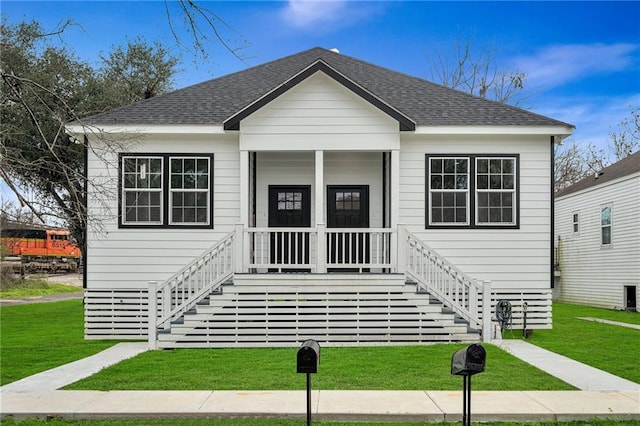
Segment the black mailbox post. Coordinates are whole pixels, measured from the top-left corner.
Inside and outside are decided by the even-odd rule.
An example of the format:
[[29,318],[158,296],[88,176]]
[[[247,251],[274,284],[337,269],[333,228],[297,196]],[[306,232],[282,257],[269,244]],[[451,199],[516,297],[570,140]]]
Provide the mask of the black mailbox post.
[[462,422],[463,426],[471,426],[471,376],[478,373],[484,372],[486,360],[486,351],[480,344],[472,344],[466,348],[458,351],[453,354],[451,364],[451,374],[463,376],[463,417]]
[[306,373],[307,393],[307,426],[311,426],[311,374],[317,373],[320,357],[320,346],[315,340],[309,339],[302,344],[297,353],[297,373]]

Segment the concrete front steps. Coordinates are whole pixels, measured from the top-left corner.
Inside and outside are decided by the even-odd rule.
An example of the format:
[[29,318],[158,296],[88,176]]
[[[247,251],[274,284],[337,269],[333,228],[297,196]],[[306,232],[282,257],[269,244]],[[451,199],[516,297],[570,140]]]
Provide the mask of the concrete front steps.
[[405,275],[395,274],[236,274],[233,284],[224,285],[219,292],[213,293],[158,336],[158,348],[267,347],[293,347],[310,338],[317,340],[322,346],[344,346],[394,344],[423,344],[447,342],[480,342],[479,332],[469,328],[467,324],[425,293],[418,292],[415,285],[405,283]]

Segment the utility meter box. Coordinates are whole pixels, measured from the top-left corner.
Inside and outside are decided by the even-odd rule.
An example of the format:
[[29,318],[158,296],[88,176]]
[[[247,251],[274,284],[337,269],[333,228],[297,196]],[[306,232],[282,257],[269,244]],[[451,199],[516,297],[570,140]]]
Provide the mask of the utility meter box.
[[486,351],[480,344],[473,344],[456,352],[452,355],[451,370],[451,374],[455,375],[470,376],[485,371]]
[[302,344],[297,353],[297,373],[317,373],[320,357],[320,346],[315,340],[309,339]]

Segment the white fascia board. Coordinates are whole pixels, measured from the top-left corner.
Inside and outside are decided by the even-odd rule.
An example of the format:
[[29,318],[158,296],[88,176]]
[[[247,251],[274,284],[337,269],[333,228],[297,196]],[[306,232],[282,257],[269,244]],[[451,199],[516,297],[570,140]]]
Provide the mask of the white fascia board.
[[74,135],[97,134],[101,135],[104,134],[225,134],[230,132],[224,130],[222,125],[129,125],[97,125],[93,126],[84,124],[75,124],[66,126],[67,132]]
[[453,134],[471,135],[475,134],[482,135],[488,135],[492,134],[501,135],[549,135],[556,136],[563,138],[573,133],[573,128],[568,126],[417,126],[414,134],[434,135]]

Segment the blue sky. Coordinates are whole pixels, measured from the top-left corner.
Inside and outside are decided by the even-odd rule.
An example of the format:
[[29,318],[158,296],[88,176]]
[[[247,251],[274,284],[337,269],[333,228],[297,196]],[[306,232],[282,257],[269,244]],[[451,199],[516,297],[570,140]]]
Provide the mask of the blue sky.
[[[610,133],[629,112],[630,106],[640,106],[640,2],[609,1],[605,2],[511,2],[333,1],[317,2],[296,0],[275,2],[265,1],[199,2],[216,13],[226,24],[217,26],[232,47],[241,47],[239,53],[245,60],[240,61],[216,43],[209,45],[210,59],[203,61],[187,49],[178,50],[167,22],[165,4],[161,1],[44,1],[4,1],[0,4],[3,18],[11,22],[35,19],[51,30],[68,18],[78,24],[65,32],[63,40],[80,58],[95,62],[100,54],[139,35],[150,41],[157,40],[172,46],[182,57],[181,72],[175,82],[176,89],[317,46],[339,49],[341,53],[415,76],[431,79],[430,62],[436,49],[446,53],[456,37],[472,35],[476,47],[496,46],[495,62],[499,67],[527,72],[525,108],[573,124],[577,127],[573,137],[579,143],[605,144]],[[169,8],[176,16],[177,2],[168,2]],[[173,26],[182,31],[179,17]],[[189,39],[186,35],[182,40],[189,48]]]

